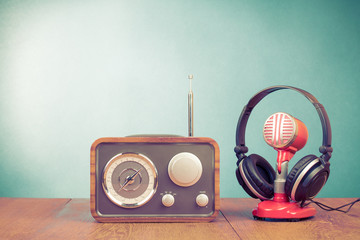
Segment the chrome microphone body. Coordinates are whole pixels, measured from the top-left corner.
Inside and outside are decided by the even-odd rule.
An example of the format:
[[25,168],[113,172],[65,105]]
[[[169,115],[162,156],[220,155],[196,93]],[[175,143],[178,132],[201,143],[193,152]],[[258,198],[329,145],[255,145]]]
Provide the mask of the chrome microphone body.
[[308,132],[306,127],[304,123],[289,114],[281,112],[277,112],[279,113],[272,114],[266,121],[264,125],[263,132],[264,139],[266,143],[278,151],[277,163],[278,165],[278,172],[281,173],[281,166],[284,161],[289,161],[293,157],[296,152],[304,147],[307,141],[308,136]]

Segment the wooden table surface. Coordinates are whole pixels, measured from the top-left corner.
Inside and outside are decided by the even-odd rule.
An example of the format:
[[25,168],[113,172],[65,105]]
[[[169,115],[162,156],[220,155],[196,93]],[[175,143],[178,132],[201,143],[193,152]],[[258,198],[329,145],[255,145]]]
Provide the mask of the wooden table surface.
[[[45,199],[23,198],[0,198],[0,239],[193,239],[267,239],[360,239],[360,203],[355,204],[349,213],[327,212],[316,207],[318,212],[315,217],[297,222],[274,222],[254,220],[251,213],[252,208],[256,207],[258,200],[248,198],[240,199],[233,199],[229,198],[221,199],[221,211],[215,221],[207,223],[97,223],[90,214],[89,199]],[[335,207],[348,203],[355,200],[351,198],[316,199],[323,203]]]

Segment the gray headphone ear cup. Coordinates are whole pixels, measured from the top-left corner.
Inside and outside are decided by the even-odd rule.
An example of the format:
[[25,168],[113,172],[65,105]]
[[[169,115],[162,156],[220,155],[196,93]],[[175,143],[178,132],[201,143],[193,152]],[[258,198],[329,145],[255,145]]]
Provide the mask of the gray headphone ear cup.
[[[245,158],[239,165],[239,170],[243,181],[246,186],[245,190],[250,196],[262,199],[263,200],[272,198],[274,193],[273,186],[275,178],[275,171],[271,166],[265,159],[260,156],[256,154],[252,154]],[[249,190],[251,193],[250,195]]]
[[240,170],[240,165],[236,170],[236,176],[239,183],[243,188],[247,194],[253,198],[257,199],[258,197],[249,189],[244,181],[244,180],[241,175]]
[[294,166],[289,173],[286,180],[285,187],[285,192],[289,197],[291,192],[292,186],[293,186],[295,181],[294,180],[299,173],[299,171],[303,169],[309,162],[317,158],[317,156],[313,155],[307,155],[299,160]]
[[329,173],[329,169],[328,165],[323,166],[317,156],[313,155],[307,155],[297,162],[288,175],[286,180],[285,187],[285,193],[294,201],[303,201],[311,198],[315,196],[321,189],[327,180]]

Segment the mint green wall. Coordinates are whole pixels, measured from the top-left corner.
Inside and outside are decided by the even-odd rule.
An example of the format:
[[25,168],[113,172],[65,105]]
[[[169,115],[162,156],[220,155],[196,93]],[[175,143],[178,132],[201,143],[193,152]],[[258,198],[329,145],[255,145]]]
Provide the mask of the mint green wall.
[[[296,86],[311,92],[327,109],[333,129],[333,153],[330,178],[319,197],[359,197],[360,188],[359,181],[360,89],[360,5],[358,1],[172,1],[102,1],[98,0],[82,1],[57,0],[47,1],[4,1],[0,3],[0,184],[0,196],[11,197],[89,197],[89,155],[91,142],[100,137],[146,133],[187,135],[187,110],[188,74],[194,74],[193,87],[195,98],[195,135],[212,137],[219,143],[221,154],[221,197],[243,197],[247,196],[237,183],[235,176],[234,134],[239,114],[250,97],[265,87],[279,84]],[[304,97],[292,91],[281,91],[268,96],[253,112],[247,130],[247,142],[251,153],[256,152],[275,165],[277,153],[262,140],[262,126],[268,116],[277,111],[287,112],[300,119],[307,125],[310,134],[307,146],[290,161],[290,168],[302,156],[312,153],[317,154],[322,138],[321,127],[316,111]]]

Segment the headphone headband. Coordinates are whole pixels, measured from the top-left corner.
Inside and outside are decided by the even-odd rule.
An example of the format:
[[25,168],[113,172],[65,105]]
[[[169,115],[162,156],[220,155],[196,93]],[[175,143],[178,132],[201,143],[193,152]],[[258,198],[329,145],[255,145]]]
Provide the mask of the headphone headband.
[[245,132],[248,119],[254,107],[265,97],[269,94],[276,91],[284,89],[288,89],[296,91],[303,95],[313,104],[317,111],[319,115],[322,126],[323,134],[323,143],[319,150],[322,154],[321,158],[326,162],[330,159],[332,150],[331,145],[331,138],[332,138],[330,122],[326,111],[322,104],[320,104],[316,98],[311,94],[301,89],[295,87],[287,86],[274,86],[265,89],[259,92],[252,97],[244,108],[239,118],[237,126],[236,135],[236,144],[235,151],[239,160],[240,160],[246,155],[244,155],[248,150],[245,144]]

